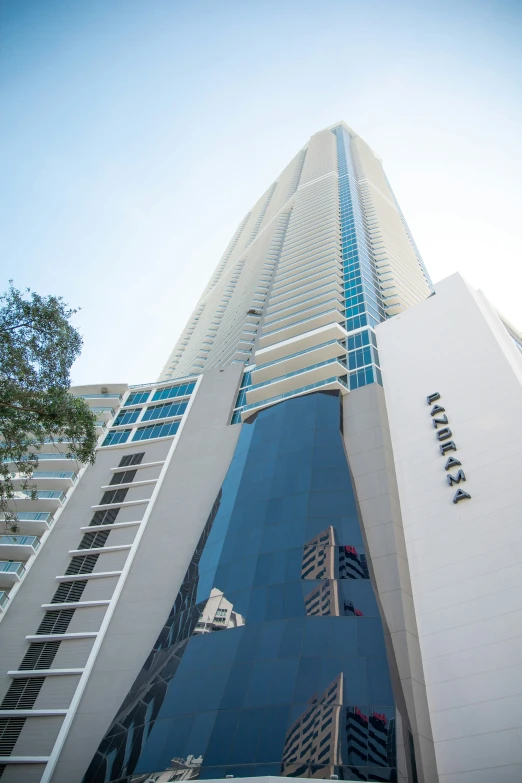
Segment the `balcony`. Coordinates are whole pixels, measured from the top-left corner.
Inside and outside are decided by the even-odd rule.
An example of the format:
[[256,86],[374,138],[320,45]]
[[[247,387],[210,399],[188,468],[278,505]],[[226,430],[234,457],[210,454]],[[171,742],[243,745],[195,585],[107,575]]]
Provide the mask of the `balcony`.
[[287,299],[283,302],[274,304],[272,302],[267,308],[267,318],[282,314],[289,314],[301,309],[304,306],[311,306],[312,303],[321,303],[333,297],[337,297],[344,302],[344,289],[338,284],[332,284],[328,285],[322,285],[315,288],[313,292],[305,296],[299,295]]
[[99,421],[108,422],[115,414],[115,408],[111,406],[91,406],[90,409],[92,413],[94,413]]
[[27,561],[30,557],[36,553],[40,545],[40,541],[38,537],[34,536],[14,535],[0,535],[0,558],[10,561],[13,560]]
[[269,346],[282,340],[289,339],[312,329],[317,328],[333,323],[344,323],[346,319],[345,315],[335,308],[331,308],[317,314],[295,321],[289,325],[283,326],[262,334],[259,341],[262,348]]
[[328,309],[344,310],[344,302],[339,296],[331,295],[330,297],[320,301],[313,299],[311,303],[309,302],[302,303],[299,308],[290,308],[281,310],[265,317],[264,324],[264,328],[268,330],[289,324],[296,320],[311,316]]
[[284,339],[266,347],[262,348],[256,352],[255,357],[256,366],[267,363],[312,347],[331,340],[344,340],[347,336],[346,330],[338,322],[334,322],[302,333],[288,339]]
[[[36,457],[38,458],[38,465],[37,469],[42,468],[51,468],[57,471],[77,470],[81,464],[72,458],[68,458],[63,454],[59,452],[40,452],[36,451],[33,453],[28,455],[24,455],[23,459],[26,460]],[[15,463],[15,461],[8,459],[6,463]]]
[[70,440],[64,440],[60,442],[57,439],[48,437],[43,440],[44,444],[53,446],[57,454],[59,454],[62,459],[66,459],[65,455],[70,452],[73,444]]
[[335,375],[342,376],[348,373],[347,367],[339,358],[335,357],[318,363],[255,385],[246,391],[246,400],[248,404],[254,403],[287,393],[304,386],[308,386],[327,379]]
[[314,346],[310,348],[291,354],[279,359],[257,366],[252,372],[252,380],[256,385],[262,382],[274,379],[286,373],[293,372],[327,360],[346,355],[347,349],[342,343],[337,340],[332,340]]
[[342,287],[343,283],[343,279],[337,267],[332,265],[330,269],[326,270],[322,269],[314,273],[298,279],[287,284],[273,287],[270,298],[271,303],[284,301],[291,297],[307,293],[310,297],[310,292],[315,290],[319,284],[323,285],[336,283]]
[[22,562],[12,562],[0,561],[0,588],[10,588],[19,582],[20,582],[24,575],[26,570]]
[[17,525],[19,534],[41,536],[53,525],[54,518],[52,514],[47,512],[21,512],[17,514]]
[[9,600],[8,595],[5,591],[0,591],[0,612],[4,611]]
[[[39,490],[66,490],[71,488],[77,480],[77,476],[76,472],[70,471],[47,471],[35,470],[30,478],[30,482],[36,484]],[[12,474],[12,479],[14,487],[20,486],[22,482],[27,480],[22,477],[18,474]]]
[[106,393],[104,394],[90,394],[74,395],[84,399],[89,400],[108,399],[112,399],[120,401],[122,399],[122,395],[117,393]]
[[42,453],[38,455],[38,469],[44,469],[48,468],[57,471],[62,472],[73,471],[77,472],[81,465],[76,459],[68,459],[64,454],[58,453]]
[[47,490],[38,490],[36,500],[31,499],[30,494],[23,491],[15,492],[15,497],[9,501],[13,508],[17,513],[20,511],[29,511],[35,509],[35,504],[37,504],[38,509],[42,511],[53,512],[61,508],[66,496],[66,492]]
[[241,418],[244,422],[250,415],[256,411],[280,402],[286,399],[303,395],[318,390],[339,390],[343,395],[349,393],[348,387],[345,381],[339,377],[331,377],[321,381],[304,386],[266,399],[258,403],[253,403],[246,406],[241,412]]

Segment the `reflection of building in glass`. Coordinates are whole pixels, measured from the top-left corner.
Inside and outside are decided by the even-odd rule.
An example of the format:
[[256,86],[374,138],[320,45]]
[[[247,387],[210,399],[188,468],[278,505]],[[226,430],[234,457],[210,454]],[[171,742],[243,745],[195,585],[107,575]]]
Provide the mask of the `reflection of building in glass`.
[[242,615],[233,611],[233,605],[224,596],[222,592],[215,588],[211,590],[210,596],[203,609],[200,619],[197,624],[193,634],[209,633],[215,631],[239,627],[244,625],[245,621]]
[[306,614],[310,616],[340,616],[339,586],[336,580],[330,579],[325,579],[305,596],[305,604]]
[[202,756],[196,757],[190,755],[185,758],[173,758],[171,762],[171,767],[163,772],[159,772],[143,775],[136,775],[131,777],[131,783],[173,783],[174,781],[198,779],[199,775],[199,771],[202,763]]
[[318,699],[312,697],[308,706],[303,713],[287,732],[282,759],[283,763],[282,775],[299,776],[299,767],[310,764],[323,765],[321,778],[334,773],[334,767],[341,764],[341,721],[343,698],[343,683],[344,677],[341,672],[330,684]]
[[301,575],[302,579],[370,579],[365,554],[358,551],[354,545],[339,545],[336,540],[336,535],[334,526],[330,526],[306,543],[304,549]]
[[334,548],[335,540],[335,532],[333,526],[329,526],[326,530],[317,535],[305,544],[303,556],[302,570],[301,575],[303,579],[335,579],[335,552]]
[[304,596],[306,614],[309,616],[363,616],[363,612],[356,608],[351,600],[343,597],[338,580],[330,579],[323,580],[308,593]]
[[389,718],[386,714],[370,710],[369,715],[365,713],[366,708],[348,707],[346,718],[347,746],[348,760],[350,764],[366,765],[384,767],[394,767],[396,762],[395,738],[395,718]]
[[339,578],[344,579],[369,579],[369,573],[365,554],[358,552],[356,547],[347,545],[338,547],[339,569]]
[[395,722],[392,718],[391,722],[385,714],[372,711],[369,717],[368,763],[383,766],[391,766],[389,760],[389,755],[392,744],[390,741],[395,736]]

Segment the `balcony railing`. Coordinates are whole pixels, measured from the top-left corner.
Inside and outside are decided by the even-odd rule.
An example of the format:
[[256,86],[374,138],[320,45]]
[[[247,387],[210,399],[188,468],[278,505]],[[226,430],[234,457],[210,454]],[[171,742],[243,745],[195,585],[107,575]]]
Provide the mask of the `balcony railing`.
[[53,478],[61,479],[62,478],[66,478],[76,482],[77,479],[77,475],[75,472],[65,471],[67,472],[53,471],[36,471],[32,474],[34,479]]
[[50,526],[54,520],[53,514],[46,512],[21,512],[17,514],[17,519],[20,521],[46,521]]
[[122,395],[118,393],[105,393],[103,394],[94,394],[74,395],[77,397],[84,399],[115,399],[122,400]]
[[335,357],[313,365],[308,366],[298,370],[276,377],[272,379],[255,384],[249,387],[247,391],[252,391],[259,388],[274,384],[288,378],[306,373],[323,366],[335,363],[340,363],[343,367],[345,372],[349,372],[347,366],[340,358]]
[[318,388],[334,383],[338,383],[348,390],[348,384],[340,377],[336,376],[293,390],[281,394],[256,403],[252,403],[243,407],[240,413],[256,408],[264,407],[287,398],[301,395]]
[[[55,459],[64,460],[68,458],[66,456],[60,453],[37,453],[30,455],[24,455],[21,459],[21,461],[26,461],[37,457],[39,461],[44,460],[48,460]],[[8,463],[14,462],[18,462],[19,460],[10,459],[6,459],[5,462]],[[47,439],[46,442],[50,442]]]
[[[63,503],[65,499],[66,493],[64,492],[52,490],[38,490],[36,493],[36,500],[47,499],[56,499]],[[19,491],[14,493],[14,500],[21,500],[32,499],[30,492],[23,491]]]
[[30,546],[36,551],[40,545],[40,540],[37,536],[23,535],[25,536],[15,535],[0,535],[0,546]]
[[[37,470],[32,473],[31,480],[46,479],[69,479],[73,481],[77,481],[77,475],[75,472],[45,471],[39,471]],[[11,474],[12,478],[18,478],[20,474]]]
[[327,305],[333,305],[335,310],[342,307],[342,302],[337,298],[332,298],[310,307],[304,309],[289,315],[284,316],[272,321],[268,322],[265,321],[265,327],[272,327],[273,325],[289,319],[299,315],[302,313],[306,313],[312,310],[316,310],[320,307],[327,306],[327,310],[333,309]]
[[[260,340],[263,340],[268,337],[275,334],[301,325],[317,319],[323,316],[332,314],[332,321],[341,321],[345,320],[343,315],[337,308],[330,308],[320,313],[303,319],[301,319],[286,326],[284,326],[264,333],[260,336]],[[337,316],[337,318],[334,317],[334,312]]]
[[[46,512],[40,512],[20,511],[16,513],[17,530],[20,534],[37,535],[43,535],[52,525],[54,521],[54,517],[52,513]],[[6,522],[0,518],[0,527],[2,522]]]
[[0,561],[0,573],[7,573],[7,572],[15,574],[21,577],[25,572],[25,567],[22,562],[4,561]]
[[346,351],[346,348],[337,340],[331,340],[324,343],[319,344],[295,353],[287,355],[283,357],[264,364],[260,364],[256,365],[255,370],[261,370],[279,363],[286,362],[286,361],[311,352],[316,351],[327,346],[338,344],[340,351]]
[[0,610],[4,610],[6,605],[8,602],[8,594],[4,591],[0,591]]

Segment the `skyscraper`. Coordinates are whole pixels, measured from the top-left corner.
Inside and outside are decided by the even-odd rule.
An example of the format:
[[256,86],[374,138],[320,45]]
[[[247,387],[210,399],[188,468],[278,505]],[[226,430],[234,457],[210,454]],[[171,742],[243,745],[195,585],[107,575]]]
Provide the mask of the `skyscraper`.
[[[515,403],[522,402],[522,339],[479,295],[455,275],[434,289],[376,155],[342,122],[314,135],[242,220],[156,383],[78,387],[71,392],[86,397],[105,417],[95,466],[76,468],[57,512],[41,524],[42,545],[2,539],[6,593],[1,621],[0,766],[2,783],[146,783],[203,778],[289,776],[412,783],[468,783],[477,771],[503,767],[504,783],[514,783],[522,765],[515,707],[507,730],[493,721],[491,704],[518,687],[517,646],[512,644],[499,680],[493,677],[495,652],[465,652],[480,647],[478,628],[466,632],[466,617],[476,624],[480,608],[485,615],[489,645],[501,644],[518,608],[512,599],[496,626],[493,596],[503,591],[487,576],[504,557],[509,566],[506,584],[520,584],[522,569],[515,553],[522,527],[513,509],[522,498]],[[505,481],[485,443],[507,449],[513,464]],[[476,726],[472,720],[477,681],[466,685],[470,671],[488,683]],[[497,414],[483,418],[484,436],[475,439],[465,401],[477,417],[486,402]],[[58,445],[43,459],[73,469],[64,445]],[[495,514],[510,518],[503,528]]]

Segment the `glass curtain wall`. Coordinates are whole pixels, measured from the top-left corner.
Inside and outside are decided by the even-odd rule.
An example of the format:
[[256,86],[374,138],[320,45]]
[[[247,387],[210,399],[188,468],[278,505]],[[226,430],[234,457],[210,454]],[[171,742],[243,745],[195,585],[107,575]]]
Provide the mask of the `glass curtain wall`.
[[318,392],[289,400],[253,415],[243,426],[233,460],[165,626],[86,773],[84,783],[155,781],[273,775],[379,781],[396,781],[396,710],[385,646],[385,636],[372,582],[340,427],[341,401],[336,392]]

